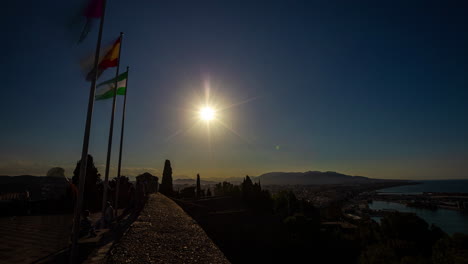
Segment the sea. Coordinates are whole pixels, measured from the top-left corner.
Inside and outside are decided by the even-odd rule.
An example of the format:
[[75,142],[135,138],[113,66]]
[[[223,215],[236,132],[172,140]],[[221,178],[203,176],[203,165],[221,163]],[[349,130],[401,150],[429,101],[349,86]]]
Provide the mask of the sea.
[[420,194],[424,192],[436,192],[459,193],[468,193],[468,179],[466,180],[436,180],[416,181],[420,184],[412,185],[407,185],[394,187],[378,190],[378,192],[385,193],[390,193],[413,194]]
[[[374,210],[389,209],[396,210],[402,212],[410,212],[416,214],[430,224],[435,224],[450,235],[458,232],[468,234],[468,213],[454,210],[444,209],[439,209],[434,211],[420,208],[408,207],[402,204],[391,202],[377,201],[373,201],[369,204],[369,208]],[[393,187],[379,190],[376,192],[385,193],[412,194],[420,194],[424,192],[435,192],[458,193],[468,193],[468,180],[434,180],[430,181],[419,181],[421,184]],[[374,219],[379,221],[379,217]]]

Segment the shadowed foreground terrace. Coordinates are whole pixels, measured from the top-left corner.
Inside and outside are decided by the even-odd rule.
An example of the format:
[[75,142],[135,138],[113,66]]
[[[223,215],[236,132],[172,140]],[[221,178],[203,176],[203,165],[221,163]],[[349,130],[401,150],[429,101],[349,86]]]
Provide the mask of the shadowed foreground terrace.
[[145,207],[138,218],[118,243],[112,250],[107,263],[229,263],[224,255],[205,233],[201,227],[174,202],[160,193],[151,194]]

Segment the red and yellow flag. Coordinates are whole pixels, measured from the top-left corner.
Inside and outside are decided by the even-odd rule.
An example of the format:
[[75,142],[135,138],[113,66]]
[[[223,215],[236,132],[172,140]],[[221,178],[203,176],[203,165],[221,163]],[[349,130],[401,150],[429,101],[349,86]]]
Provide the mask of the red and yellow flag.
[[121,42],[120,36],[114,43],[110,49],[103,58],[99,63],[99,69],[105,70],[106,69],[112,67],[116,67],[118,63],[119,58],[119,54]]
[[[115,67],[118,65],[119,61],[119,57],[121,41],[121,40],[120,36],[112,45],[107,47],[102,51],[104,55],[104,56],[100,58],[98,66],[97,75],[98,78],[107,68]],[[93,75],[95,70],[93,68],[87,75],[87,76],[86,80],[91,81],[94,76]]]

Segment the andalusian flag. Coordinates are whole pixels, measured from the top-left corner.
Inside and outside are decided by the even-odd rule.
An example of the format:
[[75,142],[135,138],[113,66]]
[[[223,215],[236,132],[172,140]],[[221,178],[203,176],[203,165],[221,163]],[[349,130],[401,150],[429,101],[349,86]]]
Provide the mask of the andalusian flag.
[[[121,42],[121,38],[119,37],[113,44],[105,48],[101,51],[104,56],[100,57],[98,65],[98,77],[108,68],[117,66],[119,62],[119,57]],[[93,79],[94,75],[94,69],[91,70],[92,66],[92,60],[90,57],[89,59],[82,61],[82,66],[85,70],[86,68],[90,70],[86,78],[87,81],[91,81]]]
[[100,84],[96,87],[96,91],[95,100],[102,100],[106,99],[113,98],[114,94],[115,81],[116,82],[117,80],[117,95],[124,95],[126,94],[126,90],[127,78],[128,72],[125,72],[110,80],[104,82]]

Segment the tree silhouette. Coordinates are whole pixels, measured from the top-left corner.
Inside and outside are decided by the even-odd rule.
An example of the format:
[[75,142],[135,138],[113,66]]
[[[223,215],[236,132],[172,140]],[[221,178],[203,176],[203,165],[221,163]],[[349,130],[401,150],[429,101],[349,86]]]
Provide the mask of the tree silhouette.
[[[400,247],[395,246],[395,251],[398,256],[413,255],[421,254],[422,255],[430,255],[432,249],[432,245],[440,238],[435,236],[427,222],[421,218],[414,214],[402,213],[395,212],[381,219],[381,229],[384,236],[388,241],[392,241],[393,245],[405,245]],[[439,231],[434,229],[436,233],[440,233]]]
[[180,191],[180,196],[181,198],[190,199],[194,199],[196,196],[195,186],[190,186],[185,188]]
[[173,190],[172,171],[171,164],[169,160],[166,160],[165,163],[163,171],[162,179],[160,187],[160,192],[165,195],[170,196],[174,195],[173,194]]
[[274,211],[283,219],[289,216],[291,216],[298,212],[299,206],[299,201],[291,190],[283,190],[274,195],[273,199],[274,201]]
[[435,244],[433,247],[432,260],[434,264],[460,263],[468,263],[468,234],[456,233],[451,236],[445,236],[437,242]]
[[118,180],[119,182],[119,193],[118,204],[119,202],[118,208],[124,208],[128,206],[129,205],[130,197],[130,190],[132,186],[132,183],[131,183],[129,178],[125,176],[119,176],[121,177],[116,177],[112,179],[109,183],[110,189],[110,200],[113,201],[113,205],[115,204],[116,188]]
[[[83,210],[90,209],[98,209],[99,205],[100,205],[99,201],[100,195],[99,197],[99,192],[98,185],[101,184],[100,174],[95,166],[92,155],[88,155],[87,160],[86,176],[85,181],[85,186],[83,200]],[[73,172],[72,182],[78,189],[79,183],[80,168],[81,166],[81,160],[77,162],[76,167]]]
[[144,184],[145,186],[145,192],[148,193],[153,193],[157,192],[158,188],[158,182],[159,178],[147,172],[144,173],[136,177],[136,179],[137,183]]
[[220,195],[224,195],[237,197],[241,195],[241,191],[239,187],[240,186],[234,185],[229,182],[224,181],[224,182],[216,184],[215,183],[214,190],[214,194],[219,196]]
[[47,173],[47,176],[50,177],[65,177],[65,170],[63,168],[59,167],[54,167],[50,169],[49,169]]
[[200,175],[198,174],[197,173],[196,189],[196,198],[198,199],[202,196],[201,194],[201,190]]
[[252,181],[250,177],[247,175],[241,184],[242,197],[245,202],[250,202],[255,199],[255,191],[258,190],[259,186],[255,186]]

